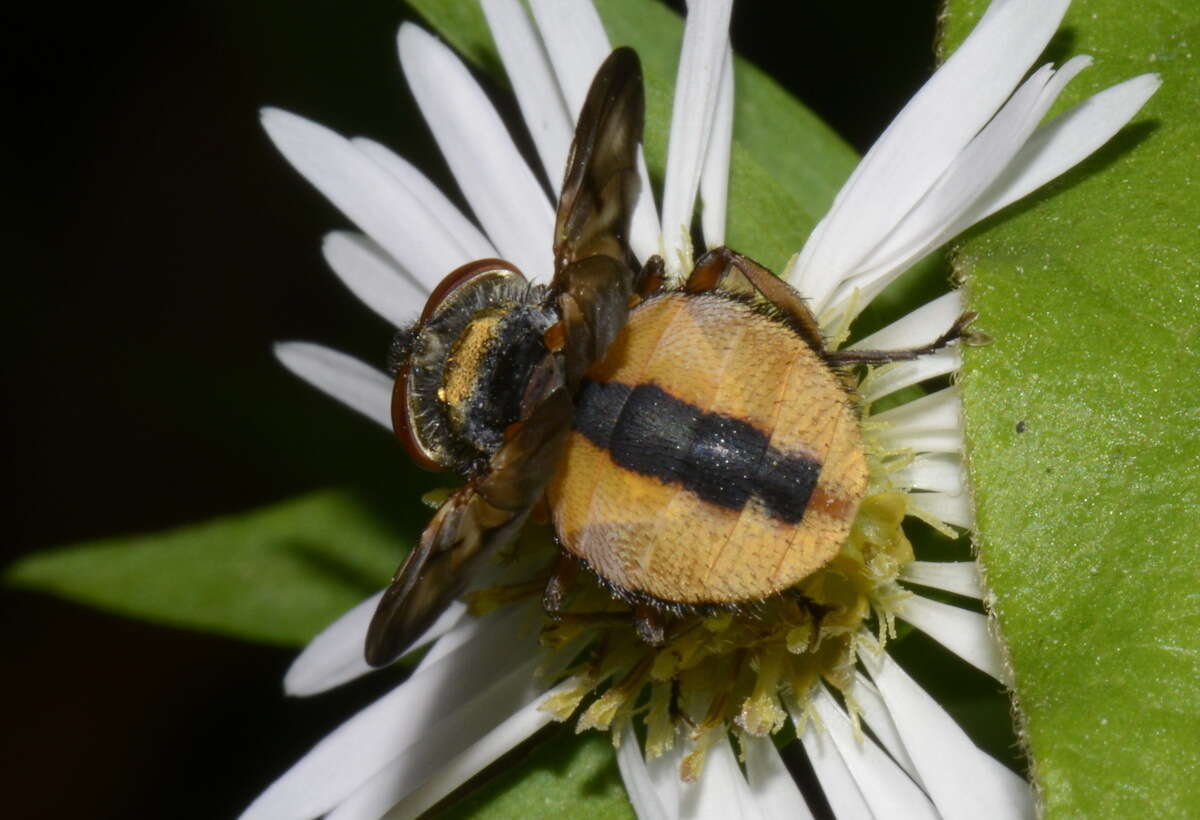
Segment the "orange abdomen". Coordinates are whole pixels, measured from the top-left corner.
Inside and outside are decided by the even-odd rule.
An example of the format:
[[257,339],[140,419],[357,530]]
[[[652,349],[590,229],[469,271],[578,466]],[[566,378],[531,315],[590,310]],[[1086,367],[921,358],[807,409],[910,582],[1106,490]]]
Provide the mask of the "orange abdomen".
[[579,397],[567,452],[549,489],[554,525],[564,547],[628,597],[691,604],[726,604],[760,599],[791,586],[828,562],[842,547],[865,489],[867,471],[857,416],[838,377],[787,324],[719,291],[700,294],[669,292],[640,303],[604,359],[591,370]]

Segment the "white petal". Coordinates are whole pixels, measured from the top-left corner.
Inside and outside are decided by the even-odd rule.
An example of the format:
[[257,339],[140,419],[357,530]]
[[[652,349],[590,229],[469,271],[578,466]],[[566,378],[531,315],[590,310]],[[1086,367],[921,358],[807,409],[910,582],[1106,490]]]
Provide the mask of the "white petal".
[[704,768],[694,783],[684,783],[681,789],[680,820],[705,820],[709,818],[727,820],[761,820],[762,815],[738,764],[728,736],[722,735],[707,751]]
[[1106,89],[1040,127],[1025,144],[998,181],[973,207],[973,211],[965,221],[969,226],[1035,190],[1077,164],[1104,144],[1130,120],[1162,83],[1158,75],[1146,74]]
[[961,289],[954,289],[923,305],[876,332],[849,346],[853,350],[893,350],[917,347],[930,343],[949,330],[965,309],[965,300]]
[[440,269],[421,272],[423,282],[428,290],[434,290],[446,273],[470,261],[497,256],[497,250],[478,227],[433,183],[417,168],[384,145],[364,137],[355,137],[350,142],[399,181],[411,195],[439,225],[443,235],[451,239],[455,249],[453,253],[447,253]]
[[788,267],[787,277],[820,308],[835,285],[875,247],[925,193],[1004,102],[1057,29],[1069,0],[996,0],[966,40],[903,109],[857,167],[836,198],[830,212],[813,233],[796,262]]
[[[828,301],[831,306],[848,301],[849,310],[859,310],[898,275],[916,261],[960,232],[969,224],[972,206],[1003,173],[1068,82],[1091,63],[1091,57],[1076,56],[1056,72],[1045,66],[1028,79],[988,124],[959,154],[931,188],[870,254],[855,266]],[[851,295],[857,290],[860,295],[851,301]]]
[[864,675],[856,670],[852,695],[861,713],[861,717],[893,759],[918,785],[922,785],[922,781],[906,749],[884,701],[874,684]]
[[974,527],[974,511],[969,493],[959,491],[952,493],[936,492],[911,492],[908,499],[912,505],[948,524],[968,529]]
[[902,569],[900,577],[904,581],[977,599],[983,599],[983,594],[978,565],[975,561],[949,562],[937,561],[912,561]]
[[937,820],[938,816],[930,801],[913,780],[869,737],[856,738],[848,717],[822,684],[818,687],[812,700],[812,705],[848,768],[873,815],[882,818],[925,818]]
[[918,594],[904,600],[897,612],[898,616],[926,634],[968,663],[1002,682],[1008,679],[997,642],[990,632],[986,616],[959,607],[931,600]]
[[910,489],[938,491],[954,495],[964,493],[966,486],[965,468],[959,455],[951,453],[919,454],[906,466],[889,474],[889,479],[898,486]]
[[[484,618],[467,617],[467,606],[459,601],[452,603],[429,631],[420,639],[423,645],[428,642],[427,639],[436,627],[441,627],[441,636],[417,665],[418,670],[436,663],[473,639],[486,621]],[[418,648],[415,644],[407,653]],[[503,609],[499,611],[508,614],[508,610]],[[515,616],[520,620],[526,616]],[[501,617],[498,612],[495,617]]]
[[408,272],[423,283],[433,270],[439,277],[461,263],[463,253],[458,237],[439,222],[435,215],[394,176],[344,138],[329,129],[285,111],[270,108],[262,110],[262,125],[278,149],[298,171],[369,236],[389,253]]
[[500,254],[534,280],[548,281],[553,270],[551,246],[554,220],[553,210],[535,177],[521,157],[499,115],[459,58],[430,34],[411,24],[402,24],[398,38],[400,60],[410,88],[464,196]]
[[691,247],[690,232],[695,202],[722,81],[722,68],[728,48],[728,29],[732,0],[697,0],[689,5],[676,80],[664,185],[662,221],[664,257],[667,274],[673,277],[683,276],[691,267]]
[[[573,123],[577,118],[596,72],[612,50],[600,18],[590,0],[531,0],[530,4]],[[630,228],[630,245],[638,259],[644,261],[652,254],[660,253],[660,228],[651,185],[643,156],[640,151],[638,162],[641,185]]]
[[[363,659],[363,643],[381,592],[371,597],[348,612],[328,627],[311,642],[293,663],[285,679],[285,690],[291,695],[309,695],[331,688],[372,670]],[[471,639],[486,623],[485,619],[467,618],[467,606],[460,601],[453,601],[424,633],[412,643],[404,654],[408,654],[437,641],[432,649],[424,655],[416,669],[421,669],[434,663]],[[479,589],[527,578],[534,562],[531,554],[527,559],[484,567],[472,576],[467,589]],[[536,613],[537,607],[526,607]]]
[[884,446],[896,449],[910,448],[917,452],[961,452],[963,447],[961,398],[957,387],[949,387],[871,416],[871,421],[888,425],[876,434]]
[[568,153],[574,130],[574,119],[560,90],[543,43],[535,31],[525,10],[517,0],[483,0],[482,7],[507,74],[512,84],[525,122],[530,132],[551,185],[556,191],[561,186]]
[[381,247],[364,235],[345,231],[337,231],[326,234],[321,248],[328,264],[346,286],[367,306],[397,327],[407,324],[418,316],[428,295],[428,289],[396,265]]
[[939,811],[947,817],[1032,818],[1035,814],[1032,792],[1027,783],[1000,763],[978,749],[945,711],[884,652],[877,657],[865,655],[862,659],[875,681],[909,753],[920,773],[923,782]]
[[363,658],[363,642],[369,622],[382,595],[382,591],[368,598],[341,616],[312,639],[290,666],[284,678],[284,688],[287,695],[306,696],[318,693],[373,671]]
[[964,449],[963,431],[960,427],[948,427],[935,428],[896,430],[886,430],[878,435],[878,440],[886,447],[897,450],[910,449],[917,452],[948,452],[961,453]]
[[904,388],[937,377],[956,372],[962,367],[962,354],[957,344],[933,353],[924,355],[913,361],[903,361],[892,364],[873,372],[870,378],[864,382],[859,392],[862,399],[867,402],[873,402]]
[[742,735],[740,739],[749,786],[765,820],[806,820],[813,816],[804,798],[770,738]]
[[922,247],[953,224],[1010,163],[1068,81],[1091,63],[1091,57],[1075,56],[1056,72],[1050,65],[1043,66],[1024,82],[986,126],[963,149],[933,186],[860,265],[861,269],[901,264],[895,261],[908,253],[910,259],[917,252],[911,252],[912,247]]
[[[869,820],[875,816],[866,802],[862,792],[847,764],[838,751],[829,733],[809,719],[799,737],[835,817],[845,820],[862,818]],[[800,725],[801,718],[790,703],[794,725]]]
[[[373,671],[363,657],[364,644],[367,628],[382,595],[381,591],[367,599],[346,613],[316,636],[293,662],[285,675],[284,687],[287,694],[295,696],[308,696],[328,690]],[[466,612],[466,605],[454,601],[419,639],[411,645],[407,652],[416,651],[443,636],[459,624]],[[422,663],[428,662],[432,652],[422,659]]]
[[531,0],[530,5],[547,51],[572,122],[576,121],[596,72],[612,50],[601,20],[590,0]]
[[639,147],[637,160],[640,180],[639,194],[631,217],[629,243],[631,249],[638,260],[644,263],[651,256],[662,253],[662,237],[657,207],[645,160],[643,148]]
[[631,722],[627,718],[620,730],[622,741],[616,752],[617,761],[624,785],[639,820],[670,820],[671,817],[664,808],[647,769],[641,748]]
[[396,804],[383,816],[389,820],[405,820],[416,817],[434,805],[468,779],[553,720],[552,714],[538,708],[544,701],[574,684],[568,681],[550,690],[543,696],[521,708],[482,738],[439,769],[415,791]]
[[[429,782],[443,777],[442,768],[504,719],[524,708],[538,696],[540,687],[534,682],[536,663],[531,661],[505,674],[490,676],[479,687],[487,696],[473,700],[470,706],[446,716],[430,728],[425,737],[377,772],[326,816],[326,820],[374,820],[387,812],[391,807]],[[467,774],[449,788],[454,789],[472,775]],[[526,739],[522,736],[513,743]]]
[[274,347],[274,354],[286,368],[309,383],[389,430],[392,428],[390,407],[393,380],[381,372],[350,356],[320,345],[301,342],[277,343]]
[[[474,638],[434,664],[417,670],[409,679],[333,731],[264,792],[241,816],[245,818],[312,818],[332,809],[393,760],[405,756],[404,776],[423,777],[486,732],[512,710],[536,695],[536,685],[532,680],[539,653],[536,641],[518,642],[511,640],[515,614],[482,619]],[[477,674],[480,669],[489,670],[485,681]]]
[[701,228],[705,244],[708,249],[724,245],[727,214],[727,202],[732,143],[734,100],[733,52],[727,47],[722,73],[717,103],[700,181],[701,215]]
[[684,744],[682,738],[677,736],[674,746],[657,758],[646,761],[647,770],[667,820],[678,820],[680,811],[680,796],[682,788],[680,769],[684,752]]

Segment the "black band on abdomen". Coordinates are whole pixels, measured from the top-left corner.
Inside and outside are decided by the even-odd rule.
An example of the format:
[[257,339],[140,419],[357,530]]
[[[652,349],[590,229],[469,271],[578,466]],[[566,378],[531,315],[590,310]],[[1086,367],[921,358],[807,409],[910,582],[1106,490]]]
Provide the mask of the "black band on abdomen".
[[579,395],[573,428],[598,447],[607,450],[615,463],[624,469],[682,487],[707,502],[732,510],[741,510],[753,495],[765,506],[770,515],[791,525],[801,522],[819,476],[821,463],[809,457],[784,453],[770,446],[767,434],[742,419],[704,411],[649,383],[632,386],[616,382],[608,383],[585,381]]

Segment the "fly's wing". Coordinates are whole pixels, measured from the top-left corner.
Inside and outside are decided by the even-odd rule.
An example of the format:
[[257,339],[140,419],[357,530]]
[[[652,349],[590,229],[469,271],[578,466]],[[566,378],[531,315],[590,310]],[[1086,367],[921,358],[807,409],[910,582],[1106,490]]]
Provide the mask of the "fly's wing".
[[365,649],[367,663],[382,667],[401,655],[465,589],[476,567],[489,555],[515,538],[543,491],[561,455],[570,427],[573,407],[569,393],[560,384],[538,399],[530,414],[489,460],[488,470],[454,493],[439,509],[381,599],[368,630]]
[[624,262],[630,262],[627,245],[630,216],[639,190],[637,159],[644,124],[644,98],[640,60],[631,48],[618,48],[608,57],[597,72],[581,110],[567,164],[557,212],[554,245],[557,277],[566,265],[591,255],[604,254]]
[[556,345],[530,378],[521,402],[521,421],[489,461],[486,469],[444,502],[384,594],[368,631],[365,656],[369,664],[380,666],[398,657],[465,588],[481,559],[515,538],[543,491],[561,457],[571,425],[574,390],[590,364],[600,358],[627,319],[634,274],[626,237],[638,188],[637,155],[642,133],[644,108],[640,62],[632,49],[618,49],[602,64],[585,101],[567,165],[554,236],[556,271],[548,299],[559,315],[561,347]]
[[633,291],[635,262],[627,243],[630,220],[639,189],[637,163],[644,122],[644,97],[640,62],[634,50],[620,47],[607,58],[596,75],[582,109],[568,161],[557,213],[554,248],[556,271],[550,298],[556,300],[563,327],[565,365],[568,383],[573,389],[593,362],[599,359],[628,318],[628,302]]

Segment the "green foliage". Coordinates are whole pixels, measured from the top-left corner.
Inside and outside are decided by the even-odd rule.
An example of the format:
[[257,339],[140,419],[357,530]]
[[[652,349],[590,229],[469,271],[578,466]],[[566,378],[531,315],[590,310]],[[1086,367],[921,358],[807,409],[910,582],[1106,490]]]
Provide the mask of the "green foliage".
[[[1165,84],[1134,122],[1096,156],[1031,198],[994,218],[961,245],[956,261],[992,346],[970,351],[962,382],[978,515],[978,543],[1013,666],[1026,739],[1048,817],[1186,816],[1200,807],[1200,710],[1200,579],[1195,560],[1200,531],[1195,511],[1200,497],[1200,360],[1195,343],[1200,317],[1200,174],[1198,170],[1200,70],[1192,52],[1200,42],[1200,18],[1193,3],[1163,2],[1132,8],[1115,0],[1077,0],[1049,53],[1055,61],[1070,53],[1091,53],[1097,63],[1070,86],[1063,106],[1144,71],[1159,71]],[[982,11],[984,2],[950,0],[947,42],[958,43]]]
[[601,820],[632,820],[634,813],[625,793],[615,761],[609,735],[591,731],[576,736],[572,726],[552,726],[549,740],[538,743],[530,754],[517,753],[506,770],[489,779],[479,790],[454,805],[432,814],[440,818],[470,818],[474,820],[507,820],[514,818],[586,817]]
[[11,584],[47,592],[134,617],[268,643],[300,646],[333,619],[378,589],[394,571],[411,530],[401,529],[351,494],[324,491],[249,513],[146,536],[113,538],[33,555],[10,568],[5,579]]

